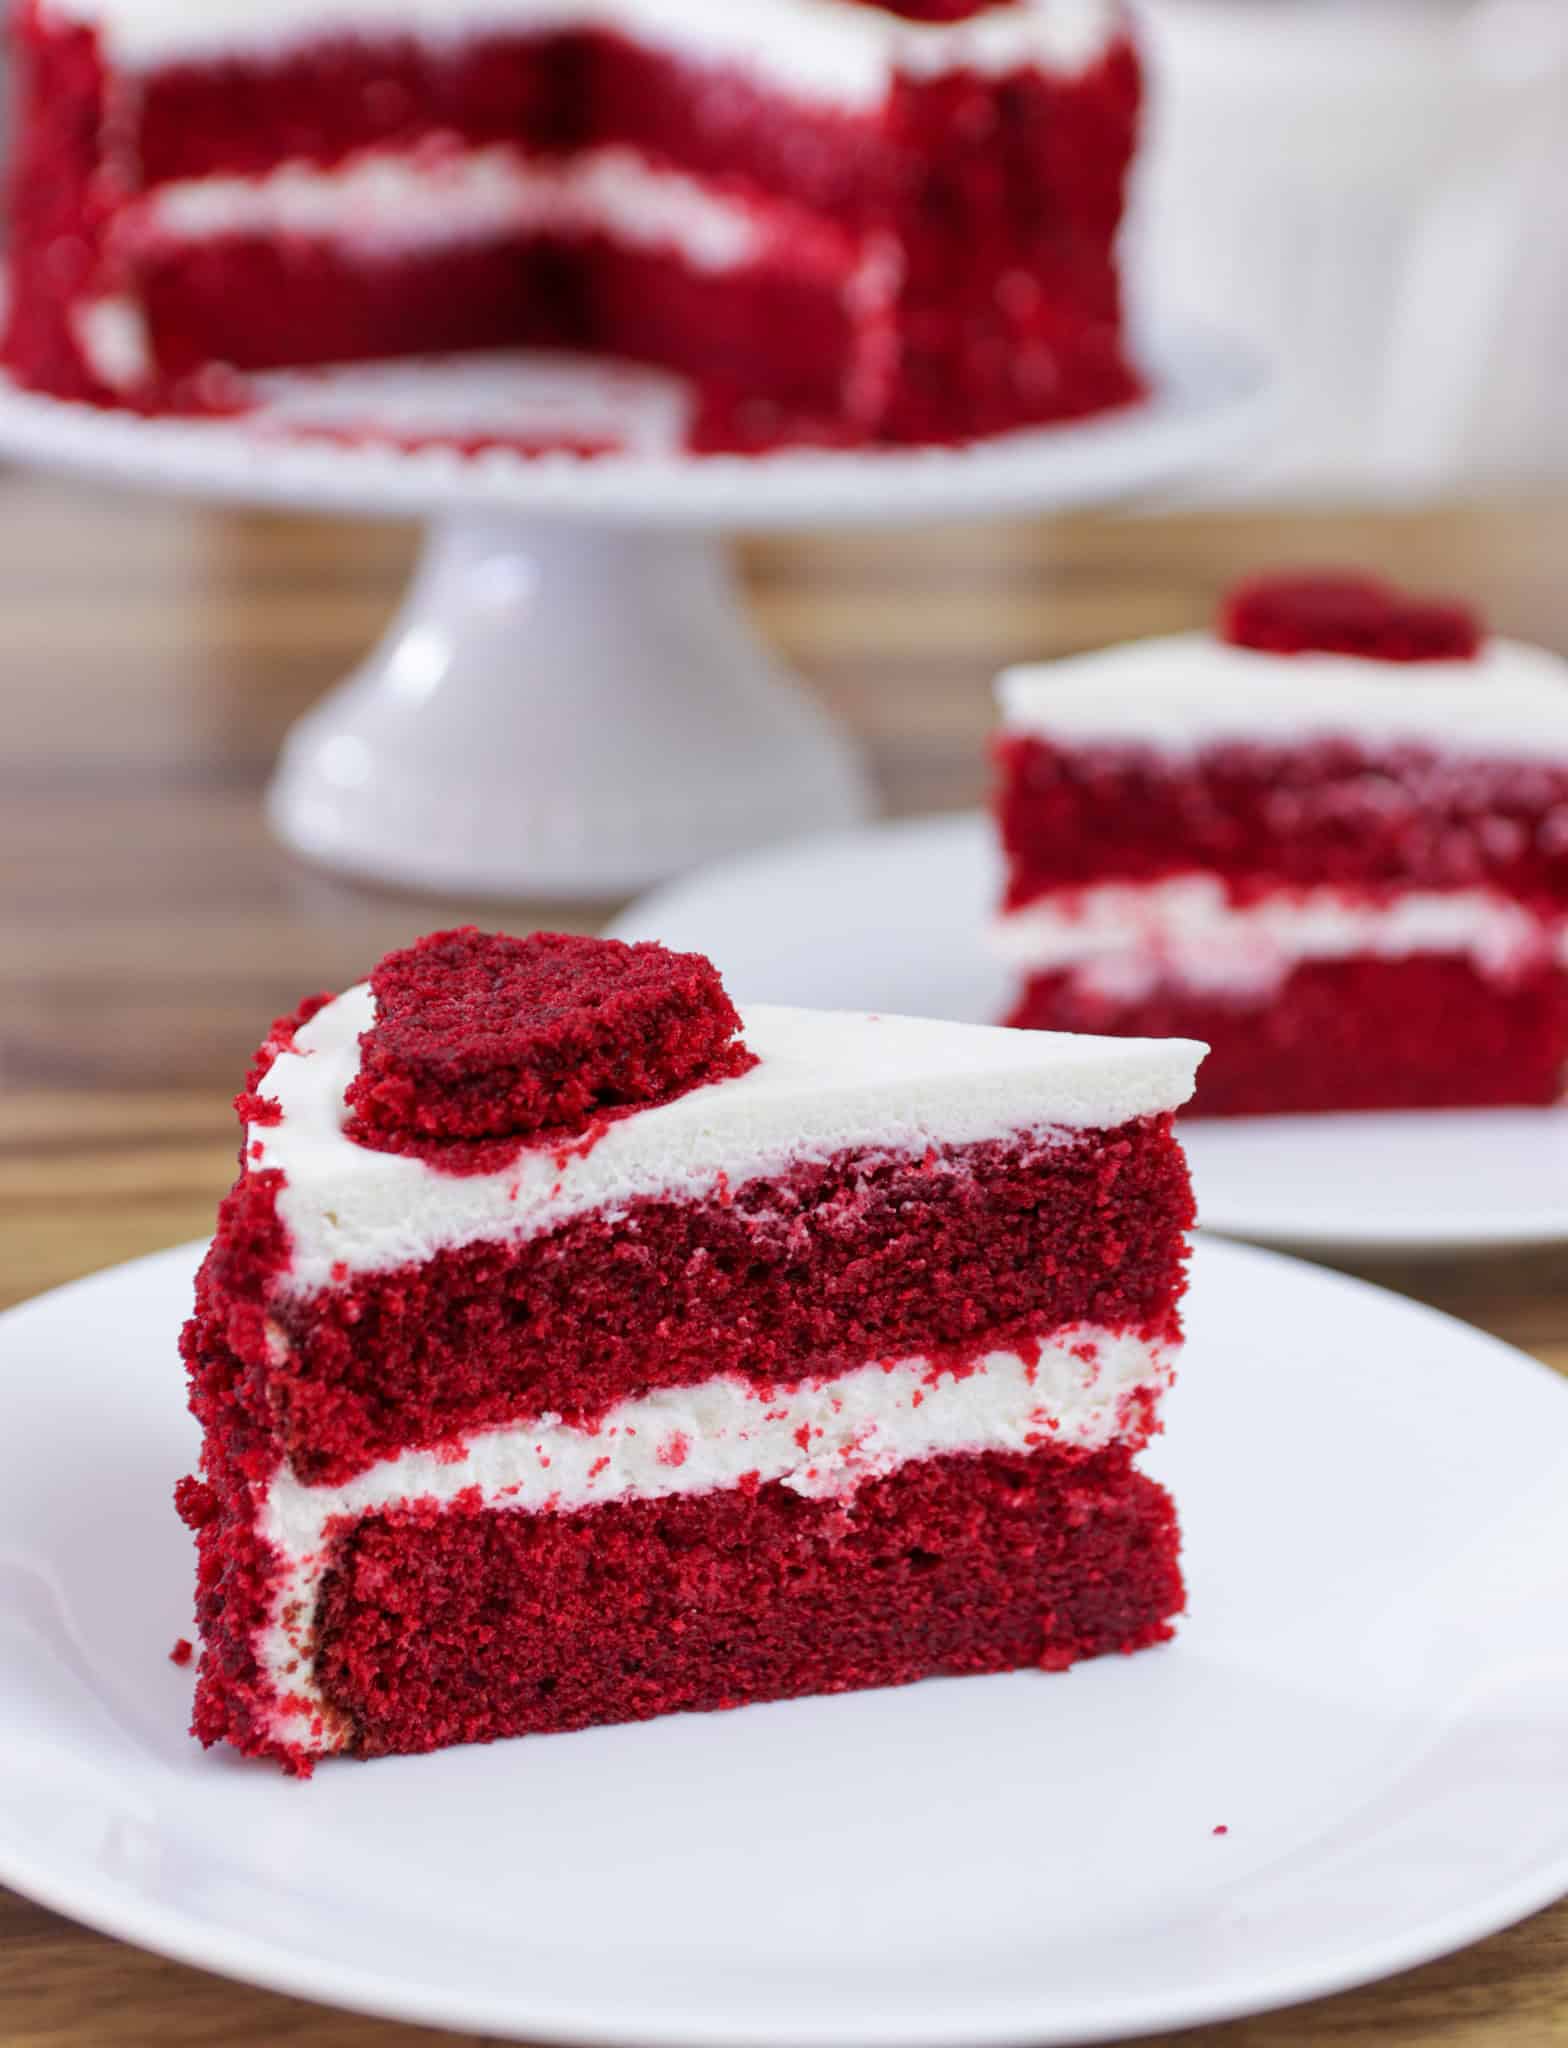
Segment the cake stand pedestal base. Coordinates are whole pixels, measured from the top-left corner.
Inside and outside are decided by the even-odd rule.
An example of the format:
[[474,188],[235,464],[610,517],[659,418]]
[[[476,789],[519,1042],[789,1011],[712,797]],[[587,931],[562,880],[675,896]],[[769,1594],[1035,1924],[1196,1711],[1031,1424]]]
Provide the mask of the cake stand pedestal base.
[[[1149,333],[1139,343],[1151,390],[1139,405],[955,448],[786,450],[755,459],[689,454],[683,437],[688,393],[660,373],[601,361],[510,353],[361,364],[257,379],[255,408],[229,418],[153,418],[50,399],[0,380],[0,453],[106,482],[335,515],[435,521],[411,592],[379,649],[290,734],[268,797],[271,821],[282,842],[305,858],[378,882],[450,895],[591,900],[632,892],[768,842],[857,825],[868,811],[866,784],[849,744],[754,638],[718,547],[724,533],[1001,518],[1115,502],[1218,466],[1254,442],[1272,411],[1264,367],[1219,339]],[[583,444],[619,450],[580,460],[562,452]]]
[[267,801],[273,828],[288,847],[317,863],[395,884],[462,893],[596,898],[635,890],[688,868],[795,834],[856,824],[869,813],[867,785],[850,744],[763,647],[746,621],[721,543],[702,534],[458,514],[432,527],[410,591],[385,637],[365,662],[289,733]]

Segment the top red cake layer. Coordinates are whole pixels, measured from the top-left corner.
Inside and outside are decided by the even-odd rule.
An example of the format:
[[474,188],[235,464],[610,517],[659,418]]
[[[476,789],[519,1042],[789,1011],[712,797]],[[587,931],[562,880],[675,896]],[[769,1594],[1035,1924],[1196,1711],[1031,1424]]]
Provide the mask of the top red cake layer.
[[355,1116],[351,1134],[370,1144],[397,1149],[400,1142],[515,1138],[576,1131],[601,1113],[666,1101],[699,1084],[745,1071],[754,1061],[736,1037],[741,1022],[712,963],[700,955],[672,953],[663,947],[544,932],[519,938],[469,928],[433,934],[385,958],[371,975],[378,1020],[361,1037],[361,1066],[345,1097]]
[[1484,633],[1474,612],[1461,604],[1413,597],[1380,580],[1354,572],[1319,572],[1259,577],[1239,585],[1224,599],[1219,622],[1220,636],[1232,645],[1280,655],[1331,653],[1397,663],[1475,659]]

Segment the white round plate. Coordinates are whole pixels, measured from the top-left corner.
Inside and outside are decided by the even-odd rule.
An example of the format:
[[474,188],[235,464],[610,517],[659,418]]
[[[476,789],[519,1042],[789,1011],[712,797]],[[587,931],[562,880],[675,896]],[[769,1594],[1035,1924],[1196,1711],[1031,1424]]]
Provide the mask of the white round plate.
[[[260,378],[259,410],[229,419],[149,418],[50,399],[0,379],[0,454],[127,484],[232,500],[397,517],[474,513],[707,528],[921,523],[1110,500],[1222,465],[1253,441],[1270,414],[1269,380],[1256,356],[1234,344],[1190,335],[1150,348],[1152,397],[1114,413],[952,448],[836,452],[798,449],[761,457],[691,456],[682,451],[684,400],[679,382],[656,373],[569,358],[504,354],[420,359]],[[521,454],[502,444],[465,455],[461,444],[488,436],[537,443],[609,441],[625,451],[586,459],[563,452]]]
[[1458,1323],[1337,1275],[1216,1239],[1197,1248],[1184,1370],[1150,1465],[1175,1490],[1184,1519],[1191,1610],[1171,1647],[1056,1674],[961,1680],[387,1761],[325,1764],[308,1785],[197,1747],[184,1734],[192,1681],[166,1654],[189,1625],[192,1550],[168,1497],[196,1454],[174,1347],[198,1251],[189,1246],[92,1277],[0,1318],[0,1880],[106,1931],[222,1973],[387,2016],[534,2040],[714,2048],[1080,2042],[1228,2017],[1366,1981],[1491,1933],[1568,1887],[1568,1390],[1543,1367]]
[[[745,999],[994,1022],[1005,1013],[1013,973],[988,953],[984,935],[1000,891],[1000,865],[987,820],[960,814],[826,835],[714,866],[644,897],[610,927],[611,935],[706,952],[720,965],[732,994]],[[1568,1238],[1568,1109],[1197,1119],[1182,1126],[1206,1229],[1278,1244],[1416,1252],[1549,1243]]]

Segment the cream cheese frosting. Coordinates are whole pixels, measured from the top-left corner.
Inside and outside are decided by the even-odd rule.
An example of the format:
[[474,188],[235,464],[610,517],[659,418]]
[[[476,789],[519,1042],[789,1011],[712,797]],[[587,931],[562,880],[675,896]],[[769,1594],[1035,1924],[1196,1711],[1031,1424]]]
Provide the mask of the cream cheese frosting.
[[1317,737],[1424,746],[1442,752],[1568,763],[1568,662],[1545,650],[1509,639],[1489,639],[1476,660],[1397,665],[1333,654],[1274,655],[1228,645],[1204,632],[1135,642],[1090,654],[1007,671],[997,684],[1004,731],[1075,744],[1130,746],[1181,757],[1222,742],[1295,743]]
[[530,159],[515,147],[499,144],[478,149],[422,153],[370,151],[328,169],[291,161],[259,177],[218,176],[159,185],[120,218],[116,238],[135,244],[144,239],[186,241],[259,233],[330,239],[366,252],[494,239],[549,230],[565,235],[601,233],[633,246],[673,250],[697,270],[720,271],[741,267],[761,253],[771,230],[782,233],[791,221],[787,210],[737,203],[691,176],[656,167],[629,147],[607,147],[559,160]]
[[488,32],[537,34],[583,27],[617,31],[708,65],[751,72],[805,98],[851,109],[875,109],[898,74],[926,75],[961,69],[998,73],[1029,65],[1075,73],[1094,61],[1124,27],[1120,0],[1031,0],[959,23],[919,24],[846,0],[45,0],[47,18],[96,27],[112,64],[131,71],[237,55],[267,55],[328,36],[414,38],[439,43]]
[[1118,992],[1164,982],[1214,990],[1266,990],[1278,985],[1298,962],[1366,956],[1392,958],[1434,952],[1467,956],[1481,973],[1499,977],[1554,956],[1568,961],[1568,923],[1557,930],[1515,898],[1484,888],[1445,891],[1405,890],[1383,902],[1332,886],[1277,890],[1245,904],[1233,903],[1220,879],[1194,873],[1147,884],[1109,883],[1056,891],[997,919],[991,936],[997,954],[1029,972],[1091,967],[1110,970]]
[[958,1374],[936,1370],[922,1357],[868,1364],[841,1375],[782,1389],[761,1389],[730,1375],[620,1403],[588,1430],[549,1416],[471,1437],[462,1455],[413,1450],[382,1461],[343,1486],[306,1487],[284,1470],[273,1477],[260,1510],[257,1529],[282,1561],[268,1625],[257,1642],[260,1662],[285,1704],[276,1711],[275,1734],[291,1746],[328,1750],[338,1745],[312,1670],[315,1610],[337,1532],[365,1517],[415,1502],[444,1507],[463,1494],[475,1508],[564,1513],[611,1502],[701,1494],[754,1476],[815,1498],[848,1498],[860,1483],[921,1458],[988,1451],[1029,1452],[1042,1442],[1094,1451],[1126,1436],[1140,1441],[1173,1371],[1172,1348],[1136,1334],[1080,1324],[1052,1332],[1029,1357],[999,1349]]
[[386,1270],[476,1241],[517,1241],[594,1210],[614,1213],[641,1197],[705,1198],[718,1189],[852,1149],[922,1156],[932,1145],[963,1145],[1027,1134],[1049,1143],[1177,1108],[1190,1097],[1204,1047],[1190,1041],[1121,1039],[1025,1032],[897,1017],[753,1006],[742,1015],[743,1036],[760,1063],[745,1074],[611,1122],[593,1141],[525,1149],[500,1171],[469,1175],[443,1173],[414,1156],[371,1150],[346,1136],[344,1094],[359,1065],[359,1036],[374,1020],[374,997],[364,983],[325,1006],[275,1062],[260,1088],[281,1110],[281,1121],[248,1126],[245,1157],[252,1170],[282,1169],[277,1212],[292,1242],[292,1264],[280,1285],[304,1293],[331,1284],[335,1273]]

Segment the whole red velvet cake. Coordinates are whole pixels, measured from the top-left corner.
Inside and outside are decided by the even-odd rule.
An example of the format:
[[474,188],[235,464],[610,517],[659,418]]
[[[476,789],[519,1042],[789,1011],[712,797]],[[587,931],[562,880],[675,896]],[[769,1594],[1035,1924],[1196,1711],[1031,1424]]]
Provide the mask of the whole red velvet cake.
[[1199,1036],[1211,1045],[1192,1109],[1209,1114],[1555,1104],[1568,1086],[1568,664],[1541,650],[1489,637],[1465,606],[1407,596],[1362,574],[1266,577],[1227,598],[1217,633],[1145,642],[1004,676],[997,804],[1008,879],[996,940],[1024,978],[1010,1022],[1042,1029]]
[[182,1342],[204,1457],[177,1500],[199,1543],[200,1665],[193,1732],[306,1774],[324,1754],[401,1752],[951,1674],[1044,1668],[1164,1641],[1183,1600],[1172,1503],[1136,1466],[1173,1368],[1192,1198],[1171,1115],[1189,1093],[1201,1048],[772,1008],[735,1012],[709,962],[648,945],[442,933],[382,962],[368,983],[275,1024],[240,1100],[244,1147]]
[[1125,346],[1115,245],[1136,136],[1141,78],[1119,0],[223,0],[25,0],[19,11],[20,126],[11,211],[11,310],[4,357],[19,381],[68,398],[157,409],[241,408],[247,371],[435,351],[541,344],[629,358],[682,373],[697,394],[687,432],[695,446],[749,450],[799,438],[836,443],[944,441],[1093,412],[1138,394]]

